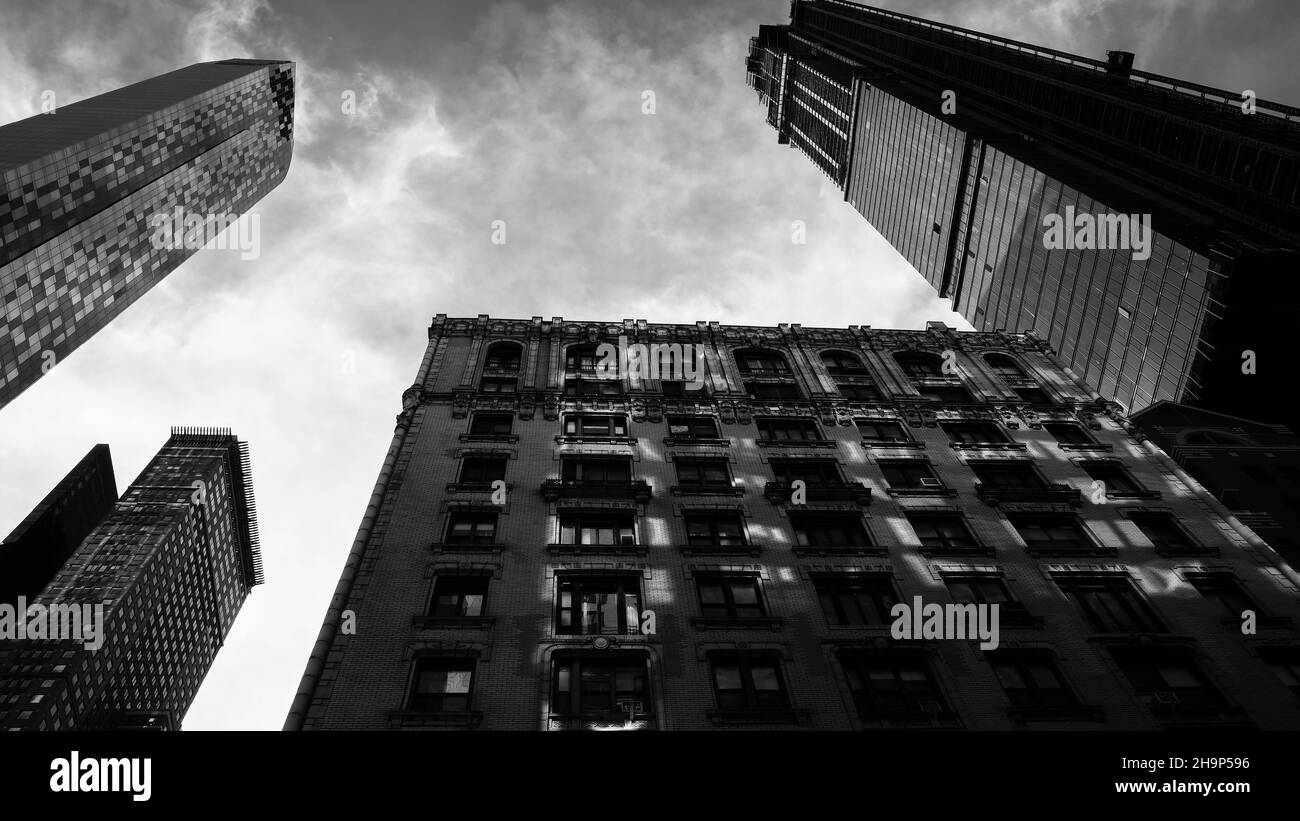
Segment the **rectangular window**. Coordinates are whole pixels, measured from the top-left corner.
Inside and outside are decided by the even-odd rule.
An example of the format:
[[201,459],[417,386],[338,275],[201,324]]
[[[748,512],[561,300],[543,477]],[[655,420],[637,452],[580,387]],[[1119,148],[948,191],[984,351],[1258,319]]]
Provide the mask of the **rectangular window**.
[[791,513],[790,518],[795,534],[797,544],[801,546],[824,547],[863,547],[872,545],[871,539],[864,526],[860,517],[850,514],[829,514]]
[[1187,580],[1202,596],[1214,605],[1223,616],[1241,620],[1243,612],[1250,610],[1258,613],[1259,609],[1234,578],[1226,573],[1187,573]]
[[1066,708],[1079,706],[1078,699],[1064,681],[1049,651],[995,651],[985,651],[985,656],[991,665],[1002,687],[1015,708]]
[[1111,462],[1085,462],[1082,466],[1084,470],[1093,480],[1103,482],[1107,495],[1131,495],[1144,493],[1145,489],[1138,484],[1120,464]]
[[1075,577],[1056,576],[1057,585],[1081,610],[1092,629],[1101,633],[1160,633],[1166,631],[1128,576],[1121,574],[1101,574]]
[[719,710],[735,712],[782,710],[789,708],[789,702],[783,682],[778,660],[772,658],[754,657],[712,658],[712,672],[716,700]]
[[1150,540],[1158,551],[1172,553],[1189,553],[1200,552],[1204,550],[1189,537],[1169,514],[1161,513],[1132,513],[1129,517],[1139,528],[1145,537]]
[[922,547],[931,550],[970,551],[981,548],[960,514],[934,513],[910,513],[906,516],[918,537]]
[[421,658],[417,661],[412,693],[408,708],[413,711],[430,712],[465,712],[469,710],[474,661],[470,659]]
[[448,544],[489,544],[495,542],[497,521],[497,513],[461,513],[450,515],[446,540]]
[[1007,518],[1025,542],[1027,549],[1035,551],[1068,553],[1093,550],[1097,548],[1085,533],[1075,517],[1068,514],[1043,514],[1039,515],[1011,515]]
[[1043,429],[1051,435],[1059,445],[1086,445],[1095,444],[1095,440],[1079,424],[1058,422],[1043,423]]
[[631,462],[625,459],[567,459],[562,459],[562,478],[567,481],[577,481],[589,484],[626,483],[631,480],[630,470]]
[[1261,659],[1270,666],[1277,678],[1296,695],[1300,697],[1300,647],[1294,646],[1278,646],[1274,647],[1261,647],[1258,652]]
[[774,460],[770,462],[775,480],[787,486],[798,480],[811,487],[839,486],[844,484],[835,460]]
[[984,461],[968,463],[984,487],[995,490],[1034,490],[1046,488],[1046,484],[1032,465],[1027,462],[992,462]]
[[732,481],[728,468],[726,460],[720,459],[698,459],[686,460],[681,459],[674,461],[680,486],[692,488],[732,488]]
[[1006,444],[1009,440],[997,425],[990,423],[945,423],[940,424],[942,428],[954,444]]
[[878,463],[890,488],[915,489],[938,489],[944,486],[927,461],[920,460],[900,460],[896,461],[882,461]]
[[842,398],[850,401],[867,402],[876,402],[883,401],[884,397],[882,393],[874,384],[864,383],[837,382],[836,386]]
[[1112,647],[1110,653],[1130,683],[1146,701],[1150,709],[1157,714],[1215,712],[1227,706],[1225,700],[1199,668],[1190,648],[1180,647]]
[[434,617],[447,618],[478,617],[484,615],[486,598],[490,579],[487,575],[472,576],[439,575],[436,580],[429,614]]
[[556,633],[582,635],[606,635],[639,634],[641,597],[639,576],[585,576],[565,573],[559,577],[557,599]]
[[564,514],[560,518],[560,543],[567,545],[635,545],[634,515],[582,514]]
[[947,386],[921,386],[917,388],[919,394],[923,397],[946,404],[967,404],[975,402],[974,398],[966,388],[954,385]]
[[503,457],[467,457],[462,462],[459,478],[459,482],[463,484],[489,484],[497,480],[504,480],[507,468],[508,459]]
[[566,379],[564,389],[565,396],[572,397],[622,396],[624,392],[622,380],[613,379]]
[[652,713],[647,662],[644,655],[632,653],[618,653],[601,655],[557,653],[552,662],[552,715],[568,715],[596,719],[621,719],[633,714],[643,717]]
[[859,419],[855,423],[864,441],[872,443],[889,443],[908,442],[912,441],[903,425],[899,422],[891,420],[881,420]]
[[812,580],[818,595],[822,610],[829,624],[834,625],[860,626],[864,625],[883,626],[892,624],[891,608],[899,602],[893,581],[889,576],[882,574],[855,574],[851,575],[819,575]]
[[1002,578],[988,574],[952,574],[944,573],[943,579],[955,603],[996,604],[1004,608],[1009,606],[1022,610],[1023,604],[1017,601]]
[[745,386],[746,392],[752,399],[778,401],[800,401],[803,397],[802,393],[796,384],[788,383],[746,382]]
[[495,393],[512,394],[517,392],[517,379],[511,378],[499,378],[489,377],[482,380],[480,386],[481,391],[487,393]]
[[706,576],[697,577],[697,590],[700,602],[702,616],[706,618],[725,618],[730,619],[761,618],[766,615],[759,589],[759,580],[751,576]]
[[1028,404],[1043,405],[1055,404],[1048,393],[1040,388],[1021,388],[1013,388],[1013,392],[1018,396],[1021,401]]
[[717,546],[721,547],[744,546],[746,543],[740,513],[693,513],[684,516],[688,544],[694,546]]
[[811,419],[763,418],[756,420],[760,439],[772,441],[816,441],[822,438],[817,424]]
[[564,426],[565,435],[587,437],[626,437],[628,433],[626,416],[620,415],[597,416],[593,415],[569,415],[565,417]]
[[717,424],[715,418],[704,416],[668,416],[667,421],[670,436],[674,438],[687,439],[720,439]]
[[509,414],[476,413],[473,417],[469,431],[470,435],[487,436],[511,435],[514,416]]
[[926,660],[913,654],[869,653],[857,651],[842,651],[839,656],[859,717],[864,720],[941,718],[949,711]]

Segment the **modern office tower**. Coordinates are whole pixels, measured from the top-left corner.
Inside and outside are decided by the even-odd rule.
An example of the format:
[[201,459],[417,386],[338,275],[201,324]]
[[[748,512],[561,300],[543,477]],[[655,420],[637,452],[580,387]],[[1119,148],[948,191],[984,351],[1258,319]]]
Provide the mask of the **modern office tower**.
[[[1122,411],[1067,374],[1035,335],[955,331],[938,322],[918,331],[734,326],[436,316],[374,491],[286,723],[286,729],[698,729],[1065,728],[1299,727],[1299,576],[1158,449],[1134,435]],[[997,604],[997,646],[924,627],[893,632],[897,604],[985,614],[988,637]]]
[[291,160],[294,94],[294,63],[286,61],[237,59],[197,64],[0,127],[0,408],[5,405],[250,208],[285,178]]
[[41,592],[94,527],[111,511],[118,497],[109,446],[101,443],[94,446],[67,475],[0,544],[0,603],[14,604],[19,596],[33,600]]
[[1133,423],[1181,467],[1231,511],[1234,516],[1277,550],[1290,565],[1300,568],[1300,446],[1300,436],[1283,426],[1265,424],[1174,403],[1160,402],[1132,416]]
[[226,429],[173,428],[171,437],[38,597],[30,603],[25,635],[14,636],[11,621],[6,641],[0,641],[0,726],[10,729],[177,729],[251,588],[263,581],[247,446]]
[[843,190],[845,199],[977,330],[1036,330],[1074,374],[1132,412],[1161,399],[1189,403],[1240,416],[1297,425],[1292,404],[1274,402],[1294,377],[1285,335],[1300,288],[1294,275],[1300,246],[1300,109],[1136,70],[1132,53],[1110,52],[1107,60],[1086,58],[841,0],[793,0],[790,25],[761,26],[747,57],[748,80],[767,108],[767,122]]

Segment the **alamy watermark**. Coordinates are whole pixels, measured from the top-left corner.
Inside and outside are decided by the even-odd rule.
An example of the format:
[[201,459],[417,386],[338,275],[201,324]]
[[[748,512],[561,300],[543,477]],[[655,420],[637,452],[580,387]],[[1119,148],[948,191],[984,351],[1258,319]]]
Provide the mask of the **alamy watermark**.
[[600,360],[595,365],[596,378],[630,380],[634,385],[646,380],[683,381],[687,390],[701,390],[705,384],[705,353],[702,345],[675,343],[634,343],[629,345],[625,336],[619,335],[617,347],[612,342],[598,345],[596,353]]
[[47,606],[39,603],[28,605],[26,597],[18,596],[16,604],[0,603],[0,641],[17,640],[82,641],[86,650],[96,651],[103,645],[105,604],[55,603]]
[[914,596],[912,605],[902,602],[893,605],[889,614],[894,619],[891,629],[891,637],[897,640],[955,640],[980,639],[980,650],[995,650],[1000,644],[999,617],[999,605],[995,603],[936,603],[924,604],[921,596]]
[[[185,250],[196,251],[207,247],[210,237],[214,237],[213,250],[239,250],[243,260],[255,259],[260,256],[260,216],[256,214],[247,214],[244,220],[237,213],[209,214],[187,212],[180,206],[176,206],[171,213],[161,212],[150,216],[149,225],[153,230],[151,241],[153,248],[160,250]],[[227,231],[233,225],[233,230]]]
[[1132,250],[1132,260],[1144,261],[1150,258],[1153,234],[1150,214],[1076,213],[1074,206],[1066,206],[1064,215],[1051,213],[1044,216],[1043,224],[1046,229],[1043,238],[1043,246],[1049,250]]

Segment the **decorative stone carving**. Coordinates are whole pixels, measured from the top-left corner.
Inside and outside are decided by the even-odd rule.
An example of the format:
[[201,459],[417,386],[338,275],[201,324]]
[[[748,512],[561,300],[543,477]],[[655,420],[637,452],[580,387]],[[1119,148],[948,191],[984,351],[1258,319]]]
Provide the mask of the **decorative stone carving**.
[[466,418],[470,410],[472,402],[472,394],[469,392],[464,392],[458,391],[453,394],[453,399],[452,414],[453,418],[460,419]]

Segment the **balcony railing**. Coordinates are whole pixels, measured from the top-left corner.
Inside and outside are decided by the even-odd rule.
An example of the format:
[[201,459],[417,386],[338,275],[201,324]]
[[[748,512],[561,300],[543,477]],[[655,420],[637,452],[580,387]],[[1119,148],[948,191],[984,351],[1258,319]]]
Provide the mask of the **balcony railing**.
[[632,499],[639,502],[648,502],[652,495],[651,485],[642,480],[577,480],[549,479],[542,482],[541,491],[545,501],[554,501],[564,498]]
[[1065,483],[1046,484],[1040,487],[1000,487],[983,483],[976,483],[975,488],[977,496],[992,507],[1002,503],[1062,503],[1076,505],[1081,504],[1081,493],[1079,489]]
[[[809,503],[828,502],[854,502],[860,505],[870,505],[873,489],[859,482],[818,483],[805,482],[805,501]],[[772,481],[765,484],[764,495],[773,504],[791,501],[794,491],[791,486],[792,482]]]

